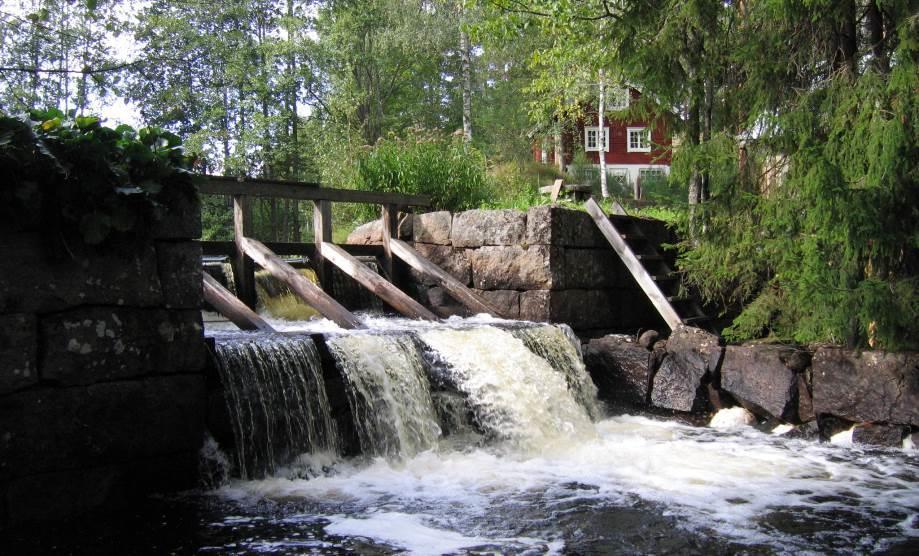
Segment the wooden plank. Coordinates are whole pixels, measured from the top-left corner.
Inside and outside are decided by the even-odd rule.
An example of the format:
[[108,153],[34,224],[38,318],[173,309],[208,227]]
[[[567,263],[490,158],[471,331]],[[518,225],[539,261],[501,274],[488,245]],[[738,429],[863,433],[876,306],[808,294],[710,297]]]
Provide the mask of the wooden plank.
[[332,280],[331,269],[325,262],[322,251],[322,246],[324,242],[330,242],[332,239],[332,227],[331,202],[324,200],[313,201],[314,206],[313,210],[314,226],[314,245],[315,249],[313,259],[313,266],[319,280],[320,287],[328,292],[332,292]]
[[268,323],[237,298],[208,273],[203,272],[203,283],[204,299],[218,312],[227,318],[242,330],[260,330],[270,332],[275,331]]
[[322,248],[323,255],[327,261],[333,264],[402,314],[410,318],[433,320],[438,320],[437,316],[424,307],[356,259],[337,246],[331,243],[323,243]]
[[446,272],[426,259],[405,242],[395,238],[390,241],[393,254],[405,262],[414,269],[431,277],[437,281],[439,285],[448,291],[452,297],[474,312],[479,313],[487,313],[497,317],[503,317],[498,309]]
[[392,284],[399,288],[401,276],[397,276],[397,268],[391,250],[391,238],[398,238],[398,217],[397,206],[393,205],[382,205],[382,244],[384,252],[383,264],[384,272],[389,278]]
[[617,201],[613,201],[612,208],[613,212],[617,215],[623,216],[627,216],[627,212],[621,204]]
[[430,206],[432,200],[426,195],[413,195],[340,189],[319,187],[314,184],[273,180],[257,180],[249,178],[239,178],[216,176],[208,176],[198,187],[200,193],[235,196],[240,195],[259,197],[271,197],[304,200],[359,203],[392,204],[407,206]]
[[556,179],[553,184],[551,191],[550,200],[551,203],[556,203],[562,188],[564,180],[562,179]]
[[596,202],[591,198],[585,204],[588,212],[594,220],[601,232],[608,241],[669,327],[673,330],[682,324],[681,318],[673,308],[650,275]]
[[235,196],[233,201],[234,242],[236,243],[236,251],[234,257],[234,275],[236,283],[236,290],[240,300],[251,309],[256,309],[257,297],[255,281],[255,267],[252,260],[245,254],[239,243],[240,238],[245,237],[248,231],[248,224],[251,220],[251,204],[249,199],[243,196]]
[[348,329],[363,328],[362,324],[356,317],[327,294],[318,286],[309,280],[258,241],[250,238],[242,237],[240,243],[245,251],[256,263],[289,286],[292,292],[300,297],[324,316],[335,322],[340,326]]
[[[268,249],[279,255],[293,255],[313,258],[315,251],[315,245],[308,243],[268,242],[262,242]],[[208,256],[217,256],[221,255],[233,257],[236,251],[235,241],[198,241],[202,248],[202,254]],[[382,245],[374,244],[370,245],[356,244],[343,244],[339,246],[353,256],[371,256],[382,258],[384,253]]]

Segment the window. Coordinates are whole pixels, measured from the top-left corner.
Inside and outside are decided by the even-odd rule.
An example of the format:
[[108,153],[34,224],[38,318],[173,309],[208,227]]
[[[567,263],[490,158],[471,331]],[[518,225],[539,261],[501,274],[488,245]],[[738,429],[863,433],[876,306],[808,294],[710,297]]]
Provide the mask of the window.
[[630,97],[629,88],[613,88],[610,92],[608,109],[612,111],[625,110],[629,105]]
[[610,168],[607,170],[608,180],[608,189],[612,196],[631,196],[631,190],[629,180],[628,170],[625,168]]
[[[585,127],[585,141],[584,145],[585,151],[599,151],[601,150],[598,145],[599,128],[595,126],[591,127]],[[603,150],[607,153],[609,150],[609,127],[604,127]]]
[[628,138],[627,149],[628,152],[651,152],[651,146],[650,129],[643,127],[630,127],[626,129]]
[[661,180],[667,178],[663,168],[639,168],[639,181],[644,182],[650,180]]

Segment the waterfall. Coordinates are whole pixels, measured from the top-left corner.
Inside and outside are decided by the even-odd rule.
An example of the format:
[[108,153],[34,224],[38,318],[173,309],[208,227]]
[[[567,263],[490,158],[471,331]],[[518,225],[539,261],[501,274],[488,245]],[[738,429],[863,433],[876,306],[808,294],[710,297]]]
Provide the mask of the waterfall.
[[524,447],[536,447],[548,440],[561,437],[589,436],[594,434],[589,414],[571,395],[565,375],[556,371],[546,359],[530,351],[524,342],[512,333],[493,326],[483,326],[475,328],[461,329],[438,328],[420,331],[419,336],[424,343],[437,352],[448,364],[449,379],[453,381],[457,389],[466,395],[479,426],[492,438],[507,440]]
[[[514,448],[535,449],[560,439],[589,438],[596,434],[591,421],[601,416],[595,389],[583,365],[577,342],[565,328],[551,325],[504,328],[494,325],[461,323],[409,324],[400,329],[327,333],[321,339],[323,357],[312,338],[265,334],[239,334],[217,338],[217,357],[235,441],[235,462],[241,476],[260,475],[287,464],[303,452],[360,453],[392,459],[409,458],[429,449],[458,449],[487,442],[507,442]],[[329,392],[323,377],[322,356],[325,360]],[[336,403],[330,408],[330,393]]]
[[587,412],[591,419],[596,420],[602,417],[602,412],[598,399],[598,390],[586,370],[581,353],[579,340],[568,325],[540,325],[514,330],[513,334],[524,342],[529,350],[545,359],[555,370],[564,376],[569,390],[575,399]]
[[217,339],[215,346],[216,358],[234,438],[236,467],[240,476],[244,478],[264,475],[303,452],[338,452],[340,445],[336,426],[330,415],[330,406],[322,376],[322,368],[317,348],[311,338],[260,334],[222,337]]
[[327,344],[344,376],[347,386],[348,399],[362,450],[365,454],[389,456],[410,456],[433,447],[441,433],[431,394],[427,375],[420,351],[410,333],[391,334],[346,334],[327,338]]

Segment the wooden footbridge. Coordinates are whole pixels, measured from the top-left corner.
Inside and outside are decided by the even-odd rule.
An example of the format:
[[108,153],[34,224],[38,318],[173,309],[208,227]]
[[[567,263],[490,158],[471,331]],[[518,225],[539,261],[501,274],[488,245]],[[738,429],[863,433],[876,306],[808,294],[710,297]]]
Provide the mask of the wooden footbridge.
[[[361,321],[325,291],[331,284],[331,269],[335,266],[406,317],[433,320],[439,318],[400,289],[403,263],[427,275],[473,312],[502,316],[495,307],[447,273],[423,257],[408,244],[398,239],[398,212],[405,208],[430,206],[430,198],[422,195],[408,195],[326,188],[310,183],[216,176],[208,176],[199,189],[200,193],[229,196],[233,198],[234,242],[202,241],[204,255],[226,255],[232,257],[238,298],[204,272],[204,292],[206,301],[240,328],[247,330],[271,330],[271,326],[256,314],[255,268],[256,264],[283,282],[298,296],[324,316],[345,329],[362,328]],[[263,243],[250,237],[251,199],[257,197],[271,197],[313,202],[314,244],[288,243]],[[342,246],[332,243],[332,202],[377,204],[381,206],[382,225],[382,246]],[[317,286],[275,253],[308,256],[319,279]],[[367,268],[355,255],[375,255],[381,258],[384,277]]]
[[[298,296],[324,316],[346,329],[362,328],[361,321],[324,290],[330,287],[332,266],[336,267],[405,316],[418,319],[437,320],[437,316],[401,290],[403,265],[407,265],[432,279],[473,312],[502,316],[494,306],[446,272],[426,259],[405,242],[398,239],[398,212],[403,209],[430,206],[430,199],[425,196],[323,188],[317,184],[260,179],[208,176],[199,192],[232,197],[235,241],[231,242],[202,241],[204,255],[224,255],[232,257],[238,298],[205,272],[204,291],[207,302],[242,329],[271,330],[271,326],[256,314],[255,268],[256,264],[283,282]],[[587,199],[586,208],[600,230],[670,328],[709,321],[694,298],[680,294],[678,276],[642,234],[636,223],[619,208],[620,215],[607,216],[593,199]],[[314,243],[263,243],[249,236],[248,224],[251,220],[251,198],[270,197],[313,202]],[[332,230],[331,208],[333,202],[377,204],[381,206],[382,228],[382,245],[337,245],[331,242]],[[308,256],[319,279],[317,286],[276,254]],[[357,255],[374,255],[381,259],[384,277],[369,269],[358,259]]]

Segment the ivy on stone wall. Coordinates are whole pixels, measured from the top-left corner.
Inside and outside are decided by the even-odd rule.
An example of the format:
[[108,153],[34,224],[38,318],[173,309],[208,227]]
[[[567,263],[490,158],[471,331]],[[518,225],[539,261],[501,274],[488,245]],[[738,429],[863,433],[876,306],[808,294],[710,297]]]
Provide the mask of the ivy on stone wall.
[[157,128],[149,127],[136,130],[126,124],[111,128],[102,125],[98,117],[69,115],[54,109],[46,111],[34,111],[22,119],[0,115],[0,229],[25,230],[40,230],[56,251],[70,252],[77,245],[98,246],[116,244],[131,244],[148,238],[153,226],[167,213],[196,196],[193,158],[185,154],[178,136]]

